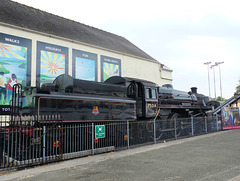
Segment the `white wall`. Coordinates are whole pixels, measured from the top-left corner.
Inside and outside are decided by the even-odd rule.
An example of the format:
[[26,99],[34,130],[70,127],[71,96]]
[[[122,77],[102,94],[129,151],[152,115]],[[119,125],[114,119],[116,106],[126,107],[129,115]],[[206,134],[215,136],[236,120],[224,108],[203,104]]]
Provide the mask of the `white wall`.
[[71,76],[72,74],[72,49],[76,49],[97,54],[98,56],[98,81],[101,81],[101,61],[100,56],[102,55],[111,57],[121,59],[121,64],[122,76],[131,77],[142,79],[154,82],[159,85],[168,84],[172,84],[172,71],[161,69],[160,63],[149,60],[144,59],[130,55],[124,54],[120,52],[117,52],[99,47],[94,46],[79,42],[76,42],[72,40],[59,37],[48,34],[41,33],[5,24],[0,23],[0,32],[2,33],[20,37],[32,40],[32,52],[31,73],[32,77],[31,81],[31,85],[34,86],[36,85],[36,65],[37,45],[37,41],[53,44],[69,48],[69,58],[68,56],[69,64],[69,69],[68,71]]

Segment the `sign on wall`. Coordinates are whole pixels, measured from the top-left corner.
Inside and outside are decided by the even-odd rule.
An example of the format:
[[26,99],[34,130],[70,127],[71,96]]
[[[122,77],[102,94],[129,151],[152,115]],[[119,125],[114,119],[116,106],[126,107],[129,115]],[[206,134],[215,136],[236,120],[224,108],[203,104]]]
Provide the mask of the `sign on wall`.
[[101,68],[102,72],[101,76],[101,80],[104,81],[110,77],[115,76],[121,76],[121,60],[116,58],[109,57],[101,55]]
[[222,130],[236,129],[240,129],[239,111],[239,108],[237,107],[223,107],[222,110]]
[[73,67],[72,74],[74,78],[85,80],[93,81],[97,81],[97,54],[95,54],[88,52],[73,49]]
[[37,42],[37,86],[39,86],[43,84],[44,83],[52,83],[56,77],[62,74],[68,74],[68,49],[69,48],[56,45],[41,42]]
[[0,114],[6,114],[10,113],[10,102],[12,98],[13,84],[20,83],[24,87],[31,84],[31,57],[32,41],[28,39],[23,38],[6,34],[0,33]]

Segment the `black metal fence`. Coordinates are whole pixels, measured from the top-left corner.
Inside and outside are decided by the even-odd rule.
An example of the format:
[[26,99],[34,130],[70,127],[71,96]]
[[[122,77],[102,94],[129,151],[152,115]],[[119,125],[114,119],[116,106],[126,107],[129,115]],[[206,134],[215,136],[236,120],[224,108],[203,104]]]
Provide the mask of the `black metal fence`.
[[20,117],[16,118],[11,122],[9,116],[0,116],[0,170],[24,167],[31,165],[42,164],[62,160],[112,151],[123,149],[127,149],[133,146],[145,144],[161,142],[168,139],[177,139],[181,137],[192,136],[199,134],[203,134],[220,130],[220,126],[218,118],[213,117],[209,118],[205,117],[185,118],[180,118],[169,120],[163,120],[139,121],[131,122],[127,121],[111,122],[71,123],[64,123],[55,115],[43,118],[39,122],[39,118],[35,117]]

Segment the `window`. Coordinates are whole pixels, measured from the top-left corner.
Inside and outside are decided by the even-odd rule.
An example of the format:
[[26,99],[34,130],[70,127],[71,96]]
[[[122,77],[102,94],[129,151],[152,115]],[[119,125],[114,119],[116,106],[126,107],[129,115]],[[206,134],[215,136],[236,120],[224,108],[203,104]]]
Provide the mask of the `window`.
[[156,99],[157,97],[156,93],[156,89],[151,89],[152,91],[152,99]]
[[135,88],[136,89],[134,84],[132,83],[128,86],[127,95],[128,93],[128,97],[134,97],[136,94]]
[[148,99],[157,99],[157,95],[156,90],[155,88],[146,88],[145,96],[146,95],[145,97]]
[[151,94],[151,89],[150,88],[146,88],[146,98],[149,99],[152,97]]

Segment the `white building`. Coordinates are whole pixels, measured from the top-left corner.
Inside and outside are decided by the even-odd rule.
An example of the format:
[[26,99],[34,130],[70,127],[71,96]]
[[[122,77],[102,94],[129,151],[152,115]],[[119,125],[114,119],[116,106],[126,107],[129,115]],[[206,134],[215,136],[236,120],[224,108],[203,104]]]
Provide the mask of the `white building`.
[[15,75],[18,82],[27,85],[38,86],[42,83],[46,82],[50,82],[59,75],[65,73],[71,75],[75,78],[96,81],[105,81],[109,76],[118,75],[125,77],[131,77],[148,80],[154,82],[159,85],[168,84],[172,84],[172,71],[147,54],[125,38],[96,28],[92,27],[67,19],[24,5],[8,0],[1,0],[0,7],[0,77],[1,97],[0,105],[8,105],[11,98],[11,93],[9,80]]

